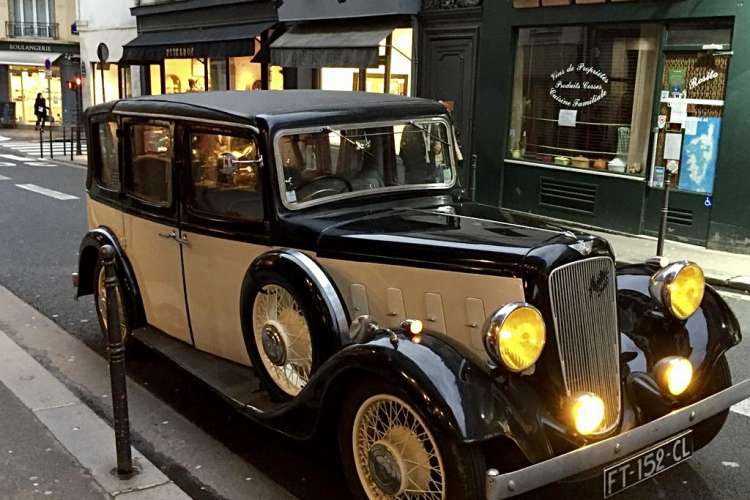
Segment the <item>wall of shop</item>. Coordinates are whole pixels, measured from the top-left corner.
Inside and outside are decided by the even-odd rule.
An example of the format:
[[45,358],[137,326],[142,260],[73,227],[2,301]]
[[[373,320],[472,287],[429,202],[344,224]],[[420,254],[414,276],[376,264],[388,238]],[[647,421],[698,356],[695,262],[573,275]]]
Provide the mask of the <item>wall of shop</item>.
[[[635,233],[649,231],[661,193],[648,189],[648,178],[642,179],[577,172],[569,168],[537,168],[532,164],[522,167],[510,160],[520,156],[518,131],[515,138],[509,135],[514,126],[514,91],[519,87],[514,79],[519,70],[517,66],[518,37],[522,28],[551,26],[612,26],[615,19],[619,23],[653,23],[663,25],[668,22],[708,19],[725,19],[734,23],[731,61],[726,78],[726,95],[721,126],[717,172],[712,196],[704,210],[695,212],[695,224],[705,224],[708,247],[750,252],[750,206],[743,200],[750,189],[750,177],[745,172],[746,117],[750,109],[750,100],[745,89],[750,88],[750,18],[747,8],[733,0],[683,0],[669,1],[608,2],[602,5],[569,5],[561,7],[514,8],[512,2],[484,2],[477,86],[475,140],[479,153],[478,196],[485,202],[587,224]],[[597,192],[596,215],[575,210],[561,211],[539,202],[542,196],[564,191],[567,184],[585,192],[586,184],[595,185]],[[677,192],[674,199],[675,206],[685,202],[687,196]],[[661,90],[661,72],[657,72],[659,82],[654,82],[654,92]],[[683,239],[677,226],[675,238]]]

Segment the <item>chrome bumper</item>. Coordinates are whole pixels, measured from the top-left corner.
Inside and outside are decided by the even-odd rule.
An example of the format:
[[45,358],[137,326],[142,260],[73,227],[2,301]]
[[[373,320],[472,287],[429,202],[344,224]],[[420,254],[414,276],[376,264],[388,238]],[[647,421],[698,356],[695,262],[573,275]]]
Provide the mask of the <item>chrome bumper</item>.
[[652,444],[656,443],[693,426],[750,397],[750,380],[746,380],[723,391],[624,433],[513,472],[501,474],[495,469],[488,470],[486,478],[486,499],[497,500],[515,496],[605,465],[628,456]]

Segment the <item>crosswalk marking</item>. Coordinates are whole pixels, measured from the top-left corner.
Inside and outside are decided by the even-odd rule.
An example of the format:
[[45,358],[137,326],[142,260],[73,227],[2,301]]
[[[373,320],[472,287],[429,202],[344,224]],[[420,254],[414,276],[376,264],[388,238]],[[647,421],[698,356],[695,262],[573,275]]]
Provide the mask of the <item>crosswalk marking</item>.
[[78,197],[70,195],[53,190],[45,188],[32,184],[16,184],[16,187],[23,189],[59,200],[65,201],[68,200],[77,200]]
[[10,177],[5,177],[7,176],[0,175],[0,181],[12,180],[11,179]]
[[15,161],[30,161],[31,159],[26,157],[22,157],[14,155],[6,154],[0,154],[1,159],[2,158],[7,159]]
[[743,415],[750,418],[750,398],[743,401],[733,406],[732,406],[731,410],[736,413]]
[[[70,157],[71,149],[71,143],[67,142],[64,144],[60,142],[54,142],[52,145],[52,155],[50,155],[50,147],[49,143],[44,143],[43,147],[43,151],[40,151],[40,147],[38,142],[0,142],[0,147],[5,148],[34,157],[38,158],[42,155],[45,159],[51,156],[63,159]],[[0,155],[0,156],[18,161],[28,161],[28,158],[22,158],[17,156],[9,158],[14,155]],[[81,151],[83,155],[87,155],[87,146],[85,142],[82,142]],[[74,143],[72,146],[74,154],[78,154]]]

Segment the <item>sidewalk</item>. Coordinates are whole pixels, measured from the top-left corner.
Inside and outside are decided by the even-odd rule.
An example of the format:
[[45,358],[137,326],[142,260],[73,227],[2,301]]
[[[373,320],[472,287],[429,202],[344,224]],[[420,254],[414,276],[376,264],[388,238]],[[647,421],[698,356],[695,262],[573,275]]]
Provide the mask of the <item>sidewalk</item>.
[[54,498],[144,500],[173,500],[190,498],[173,483],[157,468],[137,451],[133,449],[133,458],[141,472],[129,480],[121,480],[111,473],[114,466],[114,430],[90,409],[0,329],[0,450],[0,490],[4,498],[23,499],[39,495]]
[[[698,246],[672,241],[665,241],[665,256],[669,261],[686,260],[693,261],[702,267],[709,283],[743,292],[750,293],[750,255],[740,254],[711,250]],[[656,255],[657,239],[652,237],[610,233],[587,229],[583,231],[606,238],[613,247],[618,263],[628,264],[642,262]]]
[[[66,128],[65,145],[63,145],[63,131],[61,127],[54,126],[45,128],[43,135],[43,155],[45,160],[50,158],[50,129],[52,133],[54,161],[83,166],[87,166],[87,156],[85,152],[85,137],[81,138],[84,143],[84,150],[82,155],[73,155],[73,161],[70,155],[71,140],[69,135],[70,130]],[[30,126],[20,126],[16,128],[0,128],[0,146],[19,151],[36,157],[40,157],[39,138],[39,132]]]

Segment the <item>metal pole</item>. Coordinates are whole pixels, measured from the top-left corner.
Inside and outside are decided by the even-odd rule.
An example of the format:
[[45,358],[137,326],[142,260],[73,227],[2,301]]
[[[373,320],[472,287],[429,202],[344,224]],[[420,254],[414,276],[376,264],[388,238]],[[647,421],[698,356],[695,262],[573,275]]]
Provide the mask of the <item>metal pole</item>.
[[39,131],[39,135],[40,153],[40,158],[44,158],[43,138],[43,131],[40,127]]
[[104,63],[100,63],[100,67],[101,71],[100,73],[102,90],[102,102],[104,103],[108,102],[106,100],[105,86],[104,75]]
[[71,162],[74,161],[74,127],[71,127],[70,140],[71,141],[70,148],[70,158]]
[[478,164],[478,157],[475,153],[471,156],[470,173],[470,180],[469,178],[470,186],[470,198],[472,201],[476,201],[476,176]]
[[117,462],[116,472],[121,479],[131,478],[134,473],[131,450],[131,444],[128,413],[127,388],[126,381],[125,349],[121,332],[118,291],[118,280],[116,272],[115,251],[111,245],[103,245],[99,251],[99,257],[105,268],[105,282],[107,305],[106,317],[111,383]]
[[670,174],[667,172],[665,176],[665,186],[664,191],[663,206],[661,210],[661,218],[658,237],[657,248],[657,256],[661,257],[664,256],[664,247],[668,223],[670,189],[671,186]]
[[61,124],[62,131],[63,135],[62,139],[63,147],[63,157],[64,159],[67,155],[67,149],[66,130],[64,124]]
[[82,155],[81,136],[82,100],[82,92],[81,85],[78,85],[76,90],[77,106],[77,129],[76,127],[77,142],[76,155]]
[[50,155],[50,159],[54,159],[53,146],[53,137],[52,128],[50,125],[49,130],[49,143]]

